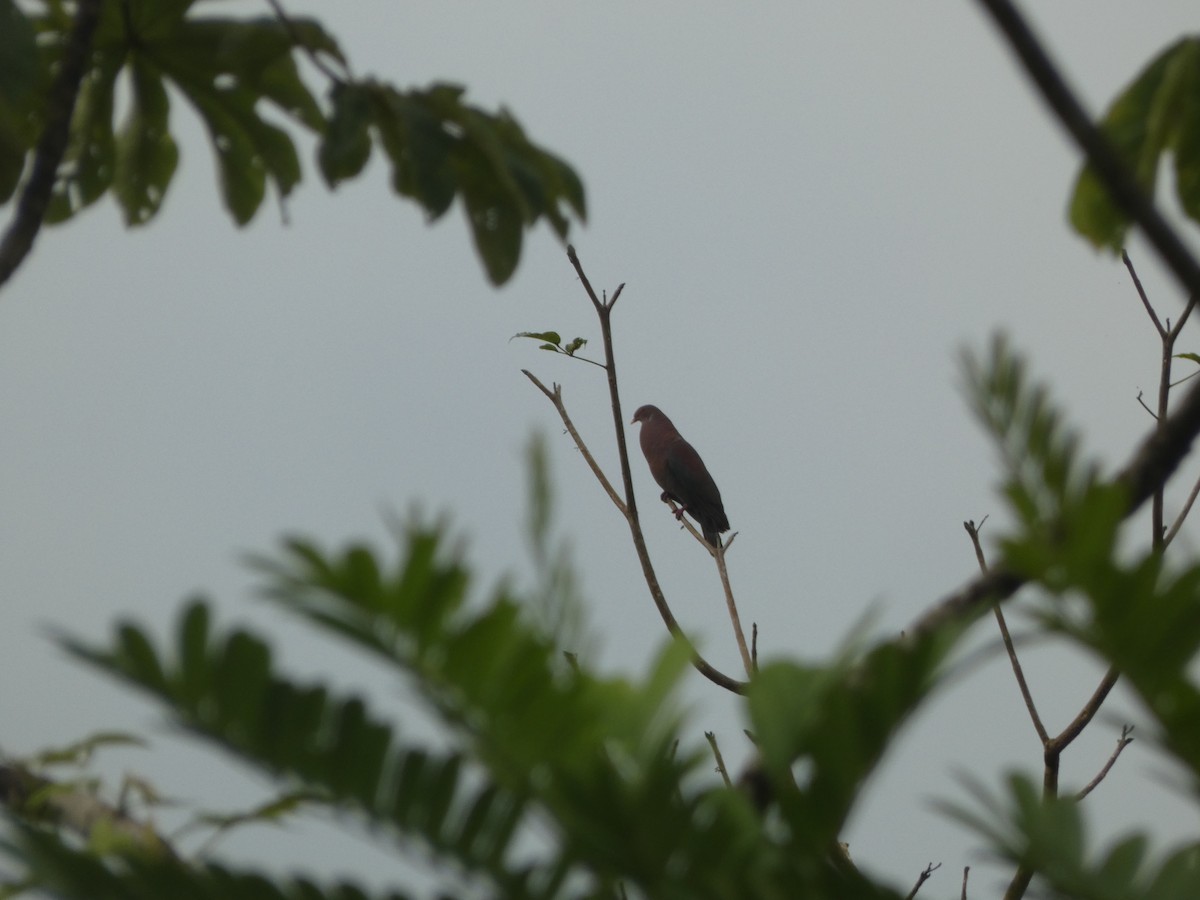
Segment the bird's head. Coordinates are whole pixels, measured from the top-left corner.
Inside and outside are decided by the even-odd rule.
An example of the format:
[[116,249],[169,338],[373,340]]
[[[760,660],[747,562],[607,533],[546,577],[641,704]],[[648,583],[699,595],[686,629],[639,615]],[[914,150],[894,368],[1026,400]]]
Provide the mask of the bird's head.
[[636,410],[630,424],[641,422],[648,422],[652,420],[656,417],[660,418],[665,418],[661,412],[656,406],[650,405],[643,405]]

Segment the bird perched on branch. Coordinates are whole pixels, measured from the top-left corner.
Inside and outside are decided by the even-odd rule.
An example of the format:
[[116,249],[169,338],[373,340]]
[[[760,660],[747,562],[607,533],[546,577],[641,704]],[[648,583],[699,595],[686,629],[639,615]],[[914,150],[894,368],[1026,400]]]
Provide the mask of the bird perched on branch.
[[673,500],[681,507],[674,513],[679,519],[685,511],[698,523],[706,541],[716,548],[720,546],[719,532],[727,531],[730,527],[717,486],[697,452],[679,433],[669,418],[654,405],[644,405],[635,412],[631,424],[641,422],[640,443],[653,477],[663,490],[662,501]]

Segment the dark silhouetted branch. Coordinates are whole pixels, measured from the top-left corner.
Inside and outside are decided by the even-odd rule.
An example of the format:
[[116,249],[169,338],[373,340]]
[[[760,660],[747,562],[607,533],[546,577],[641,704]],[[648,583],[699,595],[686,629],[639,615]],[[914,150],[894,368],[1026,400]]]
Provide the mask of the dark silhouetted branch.
[[45,126],[35,151],[32,168],[17,202],[15,215],[0,243],[0,286],[4,285],[28,256],[44,221],[59,168],[68,145],[72,118],[82,78],[86,70],[103,0],[76,0],[73,26],[58,63],[57,75],[50,87],[46,102]]

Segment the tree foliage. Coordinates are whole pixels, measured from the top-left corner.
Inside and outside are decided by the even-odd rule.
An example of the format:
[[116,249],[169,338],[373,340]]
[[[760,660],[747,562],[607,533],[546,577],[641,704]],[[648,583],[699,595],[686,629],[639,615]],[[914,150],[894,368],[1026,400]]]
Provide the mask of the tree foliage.
[[[1173,160],[1175,195],[1185,215],[1200,223],[1200,38],[1186,37],[1161,52],[1112,102],[1100,125],[1145,193],[1153,197],[1162,159],[1169,154]],[[1091,164],[1082,166],[1070,203],[1070,219],[1075,228],[1097,246],[1121,250],[1132,220],[1130,214],[1114,200]]]
[[[181,156],[171,124],[172,97],[181,97],[201,120],[209,136],[224,205],[238,226],[252,221],[270,191],[282,204],[301,181],[304,170],[296,144],[298,131],[316,139],[318,167],[330,187],[359,175],[376,147],[389,161],[395,193],[418,204],[433,221],[460,199],[488,277],[497,285],[510,278],[519,260],[524,230],[544,219],[561,239],[566,237],[571,219],[587,215],[583,183],[568,164],[529,139],[515,117],[505,109],[492,113],[467,103],[461,86],[443,83],[405,91],[371,77],[357,77],[334,36],[317,19],[274,16],[239,18],[203,13],[217,4],[203,0],[123,0],[103,3],[71,123],[69,143],[53,187],[46,218],[49,223],[65,221],[111,192],[130,227],[146,224],[161,210]],[[42,0],[26,13],[11,0],[0,0],[0,200],[13,198],[46,124],[48,90],[73,27],[72,8],[56,0]],[[123,82],[128,88],[128,108],[117,122],[117,93]],[[309,86],[313,72],[329,84],[323,99]]]
[[[1159,496],[1183,448],[1200,430],[1200,399],[1168,419],[1165,401],[1137,478],[1104,479],[1064,412],[1006,340],[997,339],[984,355],[968,355],[964,363],[969,401],[996,445],[1012,522],[992,567],[1006,577],[920,621],[908,634],[871,642],[857,635],[829,659],[749,664],[743,709],[755,759],[738,778],[714,775],[675,694],[694,652],[682,639],[669,640],[641,676],[601,676],[531,617],[534,601],[505,588],[472,594],[473,572],[439,527],[415,521],[397,532],[395,549],[354,545],[332,551],[300,538],[256,562],[266,598],[319,635],[347,642],[408,686],[443,728],[442,741],[423,740],[363,695],[294,675],[277,664],[271,641],[253,628],[220,626],[205,598],[186,603],[171,633],[124,621],[107,644],[60,636],[74,657],[157,701],[180,730],[226,750],[270,779],[280,794],[248,812],[203,818],[214,830],[299,814],[314,804],[336,810],[405,853],[434,859],[444,897],[466,881],[481,894],[514,898],[897,898],[897,889],[858,870],[837,841],[866,784],[908,720],[954,676],[955,652],[981,612],[1027,585],[1042,629],[1113,665],[1141,699],[1157,745],[1200,787],[1200,692],[1193,669],[1200,647],[1200,563],[1165,561],[1162,534],[1144,548],[1117,547],[1142,485]],[[585,211],[582,184],[569,166],[528,139],[514,117],[473,108],[452,84],[407,91],[355,74],[334,37],[315,19],[201,16],[202,0],[103,2],[45,216],[63,222],[111,192],[130,225],[146,224],[159,212],[180,160],[170,121],[171,99],[182,98],[202,120],[214,150],[223,200],[237,224],[250,222],[271,190],[282,203],[303,177],[296,133],[314,137],[319,169],[330,187],[360,174],[376,149],[390,162],[393,189],[437,219],[460,198],[490,279],[502,283],[517,264],[524,229],[545,218],[560,237]],[[95,802],[79,817],[76,784],[46,778],[41,769],[125,737],[106,733],[35,761],[0,763],[0,795],[10,820],[1,848],[16,873],[7,893],[35,889],[65,898],[400,898],[407,894],[249,871],[186,856],[118,804]],[[1037,878],[1045,896],[1109,900],[1200,897],[1200,844],[1193,838],[1154,852],[1148,834],[1128,833],[1103,850],[1091,846],[1082,798],[1061,797],[1014,773],[999,788],[970,784],[971,800],[946,806],[997,854]],[[47,99],[81,3],[0,1],[0,201],[14,200],[28,183],[53,106]],[[1196,218],[1200,82],[1197,45],[1189,38],[1163,52],[1112,105],[1106,128],[1140,183],[1152,190],[1161,155],[1172,152],[1182,206]],[[1129,223],[1093,170],[1084,169],[1071,211],[1076,226],[1099,244],[1119,246]],[[606,364],[577,355],[587,342],[550,331],[524,332],[544,349],[606,368],[617,409],[608,317],[621,289],[601,303],[570,253],[601,318]],[[329,82],[324,100],[309,89],[306,71]],[[534,377],[576,437],[560,399]],[[605,483],[615,502],[636,525],[636,511]],[[123,119],[115,118],[122,83],[129,92]]]

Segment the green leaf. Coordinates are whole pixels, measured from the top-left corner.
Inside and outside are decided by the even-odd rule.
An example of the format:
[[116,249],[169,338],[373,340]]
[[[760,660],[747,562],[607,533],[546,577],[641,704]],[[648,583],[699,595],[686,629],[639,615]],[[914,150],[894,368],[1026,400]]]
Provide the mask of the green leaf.
[[318,151],[318,160],[323,174],[330,187],[335,187],[339,182],[358,175],[369,159],[372,145],[369,129],[373,112],[370,90],[353,84],[337,83],[331,91],[332,115]]
[[283,26],[273,20],[189,19],[156,49],[164,72],[175,81],[206,122],[218,165],[226,205],[239,226],[248,223],[262,203],[269,180],[282,198],[288,195],[301,178],[300,162],[290,135],[281,128],[267,122],[256,109],[261,97],[276,95],[289,113],[295,112],[306,124],[317,120],[312,107],[302,99],[307,94],[293,72],[290,60],[291,43]]
[[1149,842],[1144,834],[1134,834],[1116,843],[1109,851],[1101,865],[1100,874],[1102,880],[1115,886],[1134,885],[1144,860]]
[[751,723],[764,764],[795,841],[823,846],[835,841],[859,791],[889,745],[894,734],[934,687],[942,659],[958,638],[958,625],[944,632],[879,644],[858,661],[845,654],[825,667],[805,667],[790,663],[775,663],[761,669],[751,682],[749,697]]
[[0,203],[4,203],[13,195],[24,167],[25,156],[33,140],[32,130],[27,126],[27,117],[38,79],[38,55],[33,26],[24,13],[10,0],[0,0]]
[[497,286],[506,282],[515,270],[521,251],[525,218],[519,206],[514,203],[512,195],[490,178],[494,174],[482,165],[482,157],[478,155],[473,163],[465,162],[461,157],[470,155],[463,152],[456,167],[461,188],[467,220],[475,240],[475,244],[491,282]]
[[561,337],[558,332],[550,331],[543,332],[520,332],[513,336],[513,339],[520,337],[530,338],[536,340],[546,342],[554,346],[557,350],[557,345],[561,344]]
[[37,81],[38,55],[33,25],[22,10],[18,8],[12,0],[0,0],[0,104],[7,104],[19,100],[27,99],[32,93]]
[[457,193],[461,197],[475,243],[490,279],[497,285],[507,280],[515,269],[523,242],[523,230],[544,216],[560,237],[566,237],[568,221],[562,206],[582,219],[586,213],[582,183],[567,165],[530,142],[515,119],[504,110],[494,115],[462,102],[463,89],[455,85],[437,84],[424,91],[399,92],[392,88],[373,85],[376,108],[375,120],[384,149],[393,165],[393,189],[422,203],[433,219],[443,215]]
[[456,142],[442,117],[435,111],[429,95],[418,92],[406,94],[391,88],[376,86],[373,96],[376,106],[376,121],[382,145],[392,164],[392,186],[395,193],[418,200],[433,221],[441,217],[450,206],[457,192],[457,182],[450,164],[451,152]]
[[1178,52],[1176,63],[1179,70],[1178,105],[1173,148],[1176,191],[1181,205],[1186,214],[1194,220],[1200,222],[1200,41],[1192,40],[1185,43]]
[[191,704],[198,703],[210,688],[209,675],[208,647],[210,639],[210,618],[208,605],[199,600],[193,600],[183,611],[178,632],[179,675],[177,683],[181,696]]
[[166,675],[149,639],[141,630],[131,624],[126,624],[119,627],[117,657],[125,674],[155,690],[164,691],[167,686]]
[[1143,896],[1171,900],[1187,900],[1196,896],[1200,888],[1200,846],[1193,844],[1179,849],[1166,860]]
[[114,85],[122,60],[115,55],[97,54],[93,66],[84,74],[71,127],[71,138],[55,184],[46,222],[53,223],[63,221],[98,200],[113,184],[116,154],[113,126]]
[[[1175,154],[1177,188],[1182,206],[1194,218],[1200,215],[1200,100],[1197,89],[1200,78],[1200,51],[1195,37],[1179,41],[1156,57],[1112,103],[1100,125],[1145,192],[1153,197],[1161,157],[1170,150]],[[1099,248],[1121,249],[1130,221],[1128,215],[1114,203],[1091,166],[1083,166],[1070,199],[1069,218],[1074,228]]]
[[130,113],[116,140],[114,189],[128,226],[144,224],[158,212],[178,163],[179,153],[169,129],[169,102],[160,72],[141,55],[135,56],[131,65],[132,89]]

